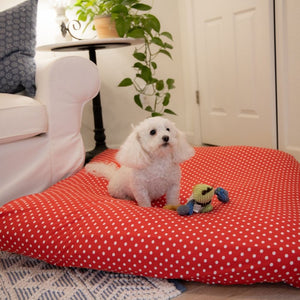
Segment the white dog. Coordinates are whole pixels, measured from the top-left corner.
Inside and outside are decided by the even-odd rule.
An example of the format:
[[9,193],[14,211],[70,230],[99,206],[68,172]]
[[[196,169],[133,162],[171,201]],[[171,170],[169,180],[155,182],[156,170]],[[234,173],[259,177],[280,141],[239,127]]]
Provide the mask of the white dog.
[[151,207],[151,200],[156,199],[165,194],[166,194],[167,203],[174,205],[179,204],[179,195],[181,172],[179,164],[188,159],[194,155],[194,148],[188,144],[182,132],[179,131],[172,122],[161,117],[154,117],[145,120],[133,129],[133,131],[127,138],[121,147],[116,157],[118,162],[122,165],[120,169],[114,164],[93,163],[87,164],[85,168],[88,172],[100,177],[103,176],[109,180],[108,189],[109,194],[113,197],[123,199],[135,199],[139,206],[147,207]]

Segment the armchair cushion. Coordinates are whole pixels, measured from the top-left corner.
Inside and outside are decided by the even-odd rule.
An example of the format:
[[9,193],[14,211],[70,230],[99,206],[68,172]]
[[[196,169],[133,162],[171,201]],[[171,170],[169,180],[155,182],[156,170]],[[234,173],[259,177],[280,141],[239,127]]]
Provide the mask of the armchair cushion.
[[36,26],[37,0],[28,0],[20,4],[4,11],[0,13],[0,87],[0,92],[5,93],[16,93],[24,90],[28,96],[33,97],[35,94],[36,89],[35,84],[35,63],[34,58],[35,54],[36,34]]
[[31,98],[21,95],[15,95],[0,93],[0,144],[7,143],[23,139],[37,135],[42,133],[47,132],[48,121],[46,106],[35,100]]

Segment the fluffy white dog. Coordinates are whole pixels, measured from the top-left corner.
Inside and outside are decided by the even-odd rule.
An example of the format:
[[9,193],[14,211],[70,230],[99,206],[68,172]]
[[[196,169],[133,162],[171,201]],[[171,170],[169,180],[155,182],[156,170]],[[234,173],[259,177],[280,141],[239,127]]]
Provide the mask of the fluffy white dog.
[[166,194],[167,204],[175,205],[179,203],[179,195],[181,172],[179,164],[188,159],[194,155],[194,148],[189,145],[182,132],[178,130],[172,122],[162,117],[154,117],[145,120],[136,126],[120,148],[115,159],[122,165],[119,169],[115,164],[93,163],[87,164],[85,168],[89,172],[99,177],[104,176],[109,180],[108,189],[109,194],[113,197],[123,199],[135,199],[139,206],[147,207],[151,207],[151,200],[156,199],[165,194]]

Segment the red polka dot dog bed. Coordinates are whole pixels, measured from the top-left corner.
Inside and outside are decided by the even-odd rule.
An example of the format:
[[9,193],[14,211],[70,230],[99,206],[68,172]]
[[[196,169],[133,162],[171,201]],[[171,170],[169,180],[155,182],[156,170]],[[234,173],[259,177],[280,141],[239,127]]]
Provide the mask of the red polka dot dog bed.
[[[198,147],[193,158],[182,164],[181,203],[186,203],[194,185],[200,183],[205,183],[215,187],[220,186],[229,191],[230,201],[225,204],[213,198],[213,211],[206,213],[195,213],[189,216],[181,216],[175,211],[163,209],[165,198],[154,201],[152,208],[139,207],[132,201],[111,198],[107,192],[107,181],[87,173],[84,169],[75,175],[58,183],[44,192],[20,198],[11,202],[0,208],[0,250],[14,252],[43,260],[49,263],[61,266],[81,267],[162,278],[179,278],[213,284],[250,284],[260,282],[285,282],[296,287],[300,286],[300,164],[290,155],[276,150],[248,147]],[[107,150],[95,158],[94,161],[114,161],[115,150]]]

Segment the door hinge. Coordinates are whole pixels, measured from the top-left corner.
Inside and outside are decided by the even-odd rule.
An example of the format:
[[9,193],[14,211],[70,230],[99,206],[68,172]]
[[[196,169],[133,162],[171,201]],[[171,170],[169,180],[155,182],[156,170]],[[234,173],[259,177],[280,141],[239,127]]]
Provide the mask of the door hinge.
[[200,94],[199,90],[196,90],[196,102],[199,106],[200,102]]

